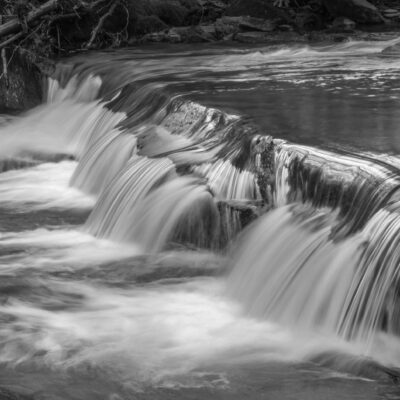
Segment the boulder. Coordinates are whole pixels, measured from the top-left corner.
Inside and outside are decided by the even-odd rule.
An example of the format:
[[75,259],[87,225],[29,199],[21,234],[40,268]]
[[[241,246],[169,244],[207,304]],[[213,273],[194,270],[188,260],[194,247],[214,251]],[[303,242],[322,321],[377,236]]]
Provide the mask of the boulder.
[[337,31],[350,32],[354,30],[356,26],[355,22],[345,17],[336,17],[332,24],[332,28]]
[[141,42],[153,42],[176,43],[192,43],[211,42],[216,40],[216,31],[214,25],[199,25],[201,26],[187,27],[177,27],[162,31],[148,34],[143,36]]
[[218,39],[222,39],[228,37],[230,37],[235,34],[239,32],[239,24],[242,17],[225,17],[227,16],[217,19],[217,20],[214,25],[215,26],[216,34]]
[[239,42],[252,44],[263,43],[269,42],[271,39],[269,34],[264,32],[240,32],[234,36],[234,39]]
[[226,5],[223,1],[217,0],[199,0],[199,2],[202,8],[202,12],[201,21],[206,23],[211,21],[213,22],[217,19],[221,17],[224,13],[227,6]]
[[400,17],[400,11],[395,9],[386,9],[382,12],[384,17],[390,19],[395,19]]
[[215,24],[216,35],[218,39],[222,39],[236,34],[240,32],[270,32],[276,30],[277,24],[273,21],[259,18],[244,16],[232,17],[226,16],[218,19]]
[[3,73],[0,79],[0,112],[16,112],[25,110],[39,105],[42,101],[42,76],[39,68],[30,61],[29,58],[17,52],[12,54],[10,50],[6,55],[8,64],[7,78]]
[[168,29],[168,25],[161,21],[156,15],[149,16],[141,16],[133,26],[133,33],[130,35],[142,35],[150,33],[163,31]]
[[385,19],[375,6],[366,0],[322,0],[322,2],[325,7],[333,17],[346,17],[356,22],[363,24],[377,24],[384,23]]
[[260,19],[262,18],[248,17],[243,17],[239,22],[239,28],[244,31],[252,31],[269,32],[273,31],[276,27],[276,23],[270,20]]

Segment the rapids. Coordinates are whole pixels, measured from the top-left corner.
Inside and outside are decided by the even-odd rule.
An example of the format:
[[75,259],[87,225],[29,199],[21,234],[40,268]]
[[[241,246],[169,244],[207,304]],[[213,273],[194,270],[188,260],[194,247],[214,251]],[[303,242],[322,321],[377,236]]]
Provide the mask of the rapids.
[[81,55],[62,61],[46,86],[45,104],[24,114],[1,119],[0,134],[0,398],[37,399],[293,399],[400,399],[400,250],[400,164],[398,139],[400,90],[399,58],[381,53],[394,42],[341,43],[333,46],[281,46],[233,48],[222,46],[143,48]]

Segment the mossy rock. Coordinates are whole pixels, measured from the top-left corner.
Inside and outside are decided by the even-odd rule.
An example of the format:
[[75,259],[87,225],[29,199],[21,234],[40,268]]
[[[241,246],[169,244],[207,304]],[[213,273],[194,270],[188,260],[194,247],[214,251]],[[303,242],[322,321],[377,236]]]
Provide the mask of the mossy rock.
[[16,52],[12,55],[9,51],[7,55],[9,63],[8,68],[8,79],[3,75],[0,80],[0,112],[8,112],[12,111],[16,112],[28,109],[38,105],[42,102],[42,78],[39,70],[27,57]]

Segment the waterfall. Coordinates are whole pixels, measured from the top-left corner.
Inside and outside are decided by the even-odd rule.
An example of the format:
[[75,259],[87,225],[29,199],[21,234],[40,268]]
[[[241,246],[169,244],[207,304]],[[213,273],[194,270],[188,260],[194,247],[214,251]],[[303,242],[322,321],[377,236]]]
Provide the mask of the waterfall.
[[[158,253],[174,241],[198,248],[221,249],[231,242],[246,225],[251,224],[238,238],[233,252],[227,257],[232,263],[227,292],[251,315],[307,330],[324,332],[351,340],[371,343],[378,332],[399,333],[398,302],[398,258],[396,250],[399,222],[397,200],[399,183],[398,164],[366,154],[341,153],[288,143],[265,136],[235,116],[169,96],[160,85],[150,83],[138,88],[134,81],[103,96],[103,80],[94,75],[72,76],[63,86],[50,80],[47,109],[57,110],[58,103],[72,108],[78,116],[73,125],[69,124],[60,133],[79,162],[70,181],[72,186],[97,197],[96,203],[84,227],[86,231],[97,237],[139,246],[145,253]],[[273,201],[264,208],[266,185],[270,185]]]
[[[130,219],[133,223],[119,228],[119,234],[122,241],[130,241],[141,244],[146,252],[155,253],[163,249],[167,241],[174,239],[181,243],[188,243],[200,247],[209,248],[215,245],[219,238],[219,229],[220,223],[218,209],[211,194],[204,185],[199,184],[198,180],[190,177],[178,177],[164,183],[146,196],[133,208]],[[151,222],[155,220],[157,224]]]
[[214,163],[208,163],[194,168],[194,172],[207,179],[211,188],[215,193],[218,198],[228,200],[260,201],[261,197],[255,176],[252,172],[245,170],[241,171],[232,165],[232,163],[228,160],[219,160]]
[[400,171],[396,163],[383,162],[379,159],[360,154],[337,154],[332,152],[304,146],[289,144],[284,142],[277,145],[276,156],[276,192],[275,196],[277,205],[282,205],[293,202],[311,202],[314,207],[330,207],[334,209],[339,209],[343,224],[337,226],[337,230],[341,229],[343,235],[353,233],[363,227],[377,210],[387,203],[400,185]]
[[130,228],[135,222],[132,218],[135,207],[152,189],[171,177],[176,175],[173,163],[167,159],[151,159],[134,155],[129,161],[125,167],[120,173],[105,189],[101,194],[86,224],[88,231],[96,236],[109,238],[117,240],[126,240]]
[[91,145],[83,155],[71,179],[70,184],[89,194],[99,194],[125,166],[129,160],[136,152],[136,138],[132,135],[127,135],[117,131],[112,131],[100,137]]
[[315,209],[310,204],[302,205],[293,204],[281,207],[264,216],[246,232],[244,239],[232,255],[233,263],[228,285],[230,295],[242,301],[247,312],[256,316],[274,320],[283,324],[314,332],[318,331],[341,336],[346,339],[371,343],[379,332],[399,334],[400,328],[397,310],[399,305],[400,254],[399,250],[400,230],[399,205],[392,206],[393,210],[383,209],[377,212],[359,233],[343,238],[335,238],[335,226],[338,222],[338,213],[332,213],[331,208]]

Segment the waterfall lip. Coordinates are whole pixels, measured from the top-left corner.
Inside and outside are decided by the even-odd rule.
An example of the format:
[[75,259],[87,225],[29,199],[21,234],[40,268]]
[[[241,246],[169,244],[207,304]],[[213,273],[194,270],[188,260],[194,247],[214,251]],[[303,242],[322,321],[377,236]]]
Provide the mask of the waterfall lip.
[[313,203],[315,207],[328,206],[339,209],[344,222],[338,230],[343,235],[351,234],[363,228],[371,216],[379,210],[392,203],[398,196],[400,185],[400,160],[395,157],[385,157],[369,153],[351,153],[345,150],[342,154],[326,150],[291,143],[281,140],[274,140],[276,146],[275,161],[276,165],[275,184],[277,189],[275,200],[277,205],[283,205],[292,201],[300,201]]
[[[83,64],[64,74],[64,87],[53,82],[50,86],[49,100],[86,102],[93,105],[93,112],[101,111],[103,121],[99,128],[109,130],[112,126],[117,136],[132,135],[137,139],[137,155],[161,160],[165,158],[173,162],[178,175],[193,174],[202,178],[217,202],[241,202],[245,205],[259,205],[261,211],[285,204],[290,196],[303,196],[302,201],[309,201],[318,207],[331,205],[334,209],[339,205],[344,209],[349,227],[341,227],[342,231],[354,232],[362,227],[363,223],[358,224],[352,210],[358,206],[349,199],[353,194],[362,200],[367,192],[374,196],[369,205],[365,203],[366,212],[357,214],[365,222],[380,206],[381,194],[372,191],[372,179],[390,186],[398,180],[389,175],[382,159],[378,163],[372,155],[336,153],[327,150],[299,145],[275,138],[263,132],[244,117],[199,104],[182,94],[171,93],[161,80],[149,81],[144,70],[144,77],[134,71],[113,80],[107,66],[86,69]],[[92,146],[98,140],[94,131],[93,137],[83,138],[84,148]],[[306,185],[302,187],[296,187],[295,179],[303,179]],[[313,193],[310,188],[315,180],[321,187]],[[78,159],[85,157],[86,149],[78,152]],[[116,118],[108,125],[110,117]],[[86,98],[83,88],[89,92]],[[292,171],[297,167],[300,172]],[[60,93],[57,99],[57,89]]]

